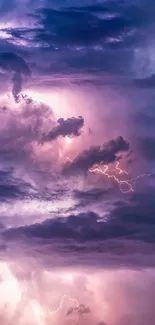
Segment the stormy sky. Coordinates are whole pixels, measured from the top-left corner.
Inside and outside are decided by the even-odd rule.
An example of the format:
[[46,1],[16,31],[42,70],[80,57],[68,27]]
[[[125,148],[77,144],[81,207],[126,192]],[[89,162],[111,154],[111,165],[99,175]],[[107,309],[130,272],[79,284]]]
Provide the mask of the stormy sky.
[[155,4],[153,0],[100,0],[15,0],[0,0],[0,7],[0,256],[0,323],[4,325],[85,325],[154,325],[155,321],[154,301],[155,297],[155,110],[155,43],[154,39],[155,25]]

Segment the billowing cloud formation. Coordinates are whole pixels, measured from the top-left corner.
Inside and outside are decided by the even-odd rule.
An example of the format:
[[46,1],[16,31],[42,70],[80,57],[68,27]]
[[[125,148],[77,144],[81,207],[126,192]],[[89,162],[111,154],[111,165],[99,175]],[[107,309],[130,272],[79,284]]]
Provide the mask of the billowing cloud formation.
[[[66,119],[59,119],[56,125],[55,117],[50,107],[42,103],[38,103],[27,97],[22,96],[20,102],[20,109],[15,111],[11,102],[12,108],[4,106],[0,109],[1,123],[7,126],[5,133],[1,127],[0,130],[0,161],[17,166],[27,166],[28,169],[34,169],[35,165],[37,169],[41,166],[46,169],[50,167],[52,173],[52,162],[56,162],[59,163],[59,149],[63,150],[53,143],[59,136],[65,137],[66,136],[80,136],[80,130],[84,123],[84,119],[81,117],[76,118],[74,117]],[[49,142],[49,149],[44,149],[48,140]],[[45,137],[43,142],[43,134],[47,134]],[[39,144],[42,143],[42,146]]]
[[[155,204],[152,198],[148,194],[144,195],[133,195],[130,204],[121,202],[121,206],[117,207],[117,203],[113,209],[107,220],[101,216],[92,212],[85,213],[81,213],[77,215],[71,215],[68,217],[58,217],[46,220],[42,223],[35,224],[28,226],[11,229],[6,232],[6,235],[15,237],[24,235],[30,238],[39,238],[63,241],[67,239],[78,242],[86,242],[103,241],[116,239],[138,240],[154,242],[154,236],[155,230],[154,226],[153,213],[150,211],[154,211]],[[146,216],[149,211],[149,217]]]
[[14,53],[10,52],[4,52],[0,53],[0,67],[5,71],[7,71],[13,73],[12,82],[13,86],[12,87],[12,93],[16,102],[20,101],[19,100],[19,93],[21,92],[22,88],[22,82],[23,76],[28,77],[30,77],[31,73],[31,72],[28,65],[27,64],[24,60],[24,59]]
[[[36,161],[35,156],[35,149],[41,138],[43,132],[48,129],[49,125],[54,124],[54,116],[51,109],[46,105],[37,103],[32,101],[29,103],[22,101],[21,103],[20,110],[14,110],[13,104],[11,102],[11,107],[4,110],[3,106],[0,111],[1,121],[3,125],[6,125],[6,129],[4,133],[3,128],[0,129],[0,153],[1,151],[0,160],[3,161],[12,163],[12,167],[14,164],[19,165],[22,163],[31,165]],[[7,104],[10,105],[10,103]]]
[[[0,296],[0,323],[16,325],[34,324],[55,325],[61,324],[96,325],[155,325],[154,293],[155,273],[155,217],[155,184],[154,180],[155,156],[154,152],[155,142],[154,88],[155,80],[154,47],[154,37],[155,23],[154,19],[155,5],[153,0],[148,1],[94,0],[22,0],[22,6],[20,0],[2,0],[0,6],[0,44],[1,48],[0,61],[0,75],[0,87],[2,95],[0,109]],[[107,173],[101,175],[87,172],[93,170],[94,164],[108,164]],[[119,180],[130,179],[133,187],[124,195]],[[13,84],[12,91],[14,99],[20,103],[16,106],[11,96],[7,96],[8,76]],[[28,63],[34,76],[27,84],[25,91],[27,95],[22,96],[22,85],[30,75]],[[62,301],[64,295],[71,297]]]
[[57,122],[58,125],[53,128],[48,134],[43,137],[43,142],[49,141],[53,141],[54,140],[60,136],[64,137],[69,136],[79,136],[80,134],[80,130],[84,124],[84,119],[80,116],[77,118],[73,117],[71,118],[67,118],[66,120],[62,118],[59,118]]
[[111,163],[115,161],[118,153],[129,150],[129,144],[128,142],[124,140],[122,136],[118,136],[115,140],[111,140],[101,146],[96,146],[92,147],[88,150],[83,151],[79,156],[75,158],[76,159],[65,167],[65,171],[73,172],[74,171],[75,172],[79,170],[83,171],[87,171],[92,165],[100,163],[107,164]]

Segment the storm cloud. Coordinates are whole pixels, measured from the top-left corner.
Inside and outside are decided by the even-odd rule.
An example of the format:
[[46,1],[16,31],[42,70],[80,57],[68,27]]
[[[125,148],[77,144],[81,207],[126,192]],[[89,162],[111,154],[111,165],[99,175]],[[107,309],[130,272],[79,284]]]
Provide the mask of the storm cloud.
[[121,152],[125,152],[129,150],[129,144],[128,142],[124,140],[122,136],[117,137],[117,138],[106,143],[101,146],[96,146],[84,151],[70,163],[66,166],[64,170],[67,172],[75,172],[80,170],[82,171],[86,171],[95,164],[101,163],[106,164],[108,164],[116,161],[117,157],[117,154]]
[[56,139],[61,136],[63,137],[70,136],[79,136],[80,134],[80,130],[83,126],[84,124],[84,120],[82,117],[78,117],[78,118],[73,117],[67,119],[59,118],[57,122],[58,125],[53,128],[48,134],[43,137],[42,141],[44,142],[48,141],[52,141]]
[[[0,122],[0,323],[16,325],[32,324],[56,324],[123,325],[155,325],[154,303],[155,265],[155,171],[155,125],[154,102],[155,69],[154,58],[155,4],[153,0],[128,1],[102,0],[61,0],[7,1],[2,0],[0,6]],[[102,175],[95,169],[97,165],[104,169]]]

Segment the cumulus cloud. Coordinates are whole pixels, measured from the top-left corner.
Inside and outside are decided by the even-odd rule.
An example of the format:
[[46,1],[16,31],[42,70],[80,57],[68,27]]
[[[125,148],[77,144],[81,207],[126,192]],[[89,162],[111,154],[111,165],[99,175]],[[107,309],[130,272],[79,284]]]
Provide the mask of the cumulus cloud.
[[42,141],[44,142],[48,141],[52,141],[56,139],[61,136],[63,137],[70,136],[79,136],[80,134],[80,130],[84,124],[84,120],[81,116],[77,118],[74,117],[65,119],[61,118],[59,118],[57,122],[57,126],[53,127],[53,129],[47,134],[43,137]]
[[101,146],[96,146],[92,147],[89,149],[84,151],[70,163],[69,164],[65,166],[64,171],[67,172],[75,172],[80,170],[82,171],[86,171],[95,164],[103,163],[104,164],[108,164],[113,162],[116,161],[118,153],[129,150],[129,144],[128,142],[124,140],[122,136],[118,136],[115,140],[111,140]]
[[[84,119],[81,117],[76,118],[74,117],[66,119],[60,118],[57,122],[51,108],[43,103],[36,103],[33,99],[26,96],[21,96],[20,104],[20,108],[18,111],[14,109],[13,104],[8,101],[8,106],[2,105],[0,112],[1,119],[0,136],[0,162],[4,162],[8,165],[24,167],[27,166],[28,170],[33,169],[40,170],[40,168],[52,171],[52,162],[54,166],[57,161],[57,168],[61,162],[59,158],[59,151],[63,149],[63,145],[57,145],[54,141],[57,137],[74,136],[80,136],[80,131],[84,123]],[[49,142],[47,149],[43,149],[47,146],[45,142]],[[3,125],[7,126],[4,133]],[[43,134],[47,134],[44,138]],[[54,167],[56,171],[56,167]]]
[[1,52],[0,55],[0,65],[1,69],[2,69],[7,72],[7,71],[13,74],[12,79],[12,93],[16,102],[20,101],[19,100],[19,95],[22,89],[23,77],[30,77],[31,73],[30,69],[25,60],[16,54],[11,52]]
[[3,108],[0,112],[2,124],[6,126],[5,133],[1,125],[0,132],[0,149],[1,155],[0,160],[3,161],[13,163],[20,164],[25,161],[25,165],[29,161],[34,161],[35,157],[34,147],[37,146],[42,136],[42,134],[48,126],[54,124],[54,116],[51,109],[46,105],[32,101],[28,104],[25,100],[21,102],[20,110],[15,110],[11,102],[11,109],[8,101],[8,108],[4,110]]

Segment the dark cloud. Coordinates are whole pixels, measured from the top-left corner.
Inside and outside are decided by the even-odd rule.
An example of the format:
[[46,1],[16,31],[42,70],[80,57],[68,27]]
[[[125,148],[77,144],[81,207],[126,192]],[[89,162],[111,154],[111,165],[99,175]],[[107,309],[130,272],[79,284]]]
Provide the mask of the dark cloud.
[[20,179],[14,176],[13,171],[14,170],[7,170],[9,171],[3,170],[1,170],[0,173],[0,200],[1,202],[8,201],[8,202],[11,200],[20,199],[21,200],[30,195],[33,188],[31,184]]
[[[40,47],[53,51],[67,47],[68,53],[72,54],[68,47],[75,47],[82,46],[86,48],[93,45],[98,45],[104,48],[119,49],[126,48],[128,52],[133,45],[142,38],[140,31],[140,27],[142,29],[150,24],[151,20],[153,21],[152,13],[143,1],[141,6],[137,4],[131,4],[113,1],[109,1],[105,3],[91,4],[85,5],[85,3],[72,6],[68,3],[66,7],[50,5],[46,7],[45,1],[43,8],[35,11],[33,5],[32,17],[35,21],[34,27],[26,28],[6,28],[5,31],[12,36],[14,42],[23,40],[33,46],[36,44]],[[114,50],[114,58],[117,54]],[[104,55],[104,51],[102,51],[102,58]],[[79,53],[79,49],[75,52]],[[110,63],[114,63],[112,59]],[[97,60],[94,61],[98,64]],[[108,55],[106,57],[108,60]]]
[[[128,18],[115,16],[110,19],[101,19],[92,12],[80,9],[79,11],[71,9],[67,10],[62,10],[44,9],[41,11],[40,22],[42,24],[43,28],[38,31],[37,38],[42,41],[60,45],[77,44],[83,44],[87,43],[96,42],[109,36],[113,37],[119,34],[119,32],[126,28],[130,27],[130,22]],[[50,36],[52,36],[52,43],[50,37]],[[79,25],[79,21],[81,22]]]
[[[38,70],[47,74],[57,72],[68,73],[68,69],[93,72],[97,71],[99,73],[106,71],[114,74],[116,73],[134,77],[138,77],[134,74],[133,64],[135,57],[134,51],[135,47],[145,52],[145,40],[148,40],[147,34],[153,35],[152,26],[154,26],[154,17],[151,12],[154,12],[154,5],[151,1],[149,8],[144,0],[140,4],[137,2],[133,4],[127,2],[117,1],[109,1],[97,3],[74,3],[74,5],[69,1],[67,4],[62,1],[61,5],[47,2],[42,3],[42,9],[37,9],[41,4],[36,2],[29,2],[28,6],[32,14],[26,18],[33,20],[33,26],[6,28],[2,29],[8,35],[7,44],[11,44],[19,49],[21,41],[21,48],[29,52],[34,66]],[[34,48],[34,53],[40,53],[42,58],[41,52],[44,48],[44,59],[47,54],[48,59],[37,61],[38,57],[34,54],[34,58],[31,49]]]
[[77,312],[80,314],[87,314],[91,312],[90,308],[89,307],[82,304],[81,303],[78,307]]
[[13,74],[12,81],[13,86],[12,87],[12,93],[14,97],[16,102],[20,101],[19,100],[19,95],[22,89],[22,85],[23,77],[30,77],[31,73],[31,72],[28,65],[27,64],[24,60],[24,59],[14,53],[8,52],[1,52],[0,55],[0,67],[5,71],[11,72]]
[[81,199],[87,202],[88,200],[88,202],[92,202],[93,200],[96,201],[101,199],[109,193],[108,188],[106,191],[106,189],[104,190],[100,188],[97,189],[93,188],[93,189],[82,191],[78,190],[74,191],[74,195],[77,199],[81,200]]
[[128,236],[134,234],[134,229],[125,227],[123,224],[114,222],[112,223],[103,222],[99,222],[101,217],[92,212],[87,213],[82,213],[76,216],[72,215],[66,218],[60,218],[51,219],[47,220],[41,224],[36,224],[28,226],[16,228],[17,229],[11,229],[5,234],[8,236],[25,236],[29,238],[55,239],[59,239],[61,242],[65,239],[71,239],[77,241],[96,241],[110,239],[120,237]]
[[36,224],[15,229],[9,230],[8,236],[19,236],[23,235],[29,238],[39,238],[63,241],[65,239],[71,239],[78,242],[79,241],[102,241],[125,238],[129,240],[143,240],[148,242],[152,241],[154,242],[155,225],[154,214],[155,204],[153,196],[147,194],[134,194],[129,202],[121,202],[113,208],[108,217],[108,219],[91,212],[87,213],[81,213],[77,215],[71,215],[68,217],[60,217],[53,219],[46,220],[41,224]]
[[[149,229],[151,235],[151,226],[152,228],[153,233],[154,231],[155,220],[154,217],[153,213],[155,206],[154,194],[151,194],[151,189],[149,192],[141,193],[134,193],[129,202],[125,202],[114,209],[113,210],[111,214],[112,221],[117,220],[118,224],[120,222],[127,226],[132,225],[136,226],[137,229],[137,226],[141,232],[142,229],[142,231],[147,238],[147,234],[148,235],[147,231]],[[149,236],[148,236],[148,240],[149,240]]]
[[79,136],[80,134],[80,130],[84,124],[84,119],[80,116],[77,118],[73,117],[71,118],[67,118],[66,120],[62,118],[59,118],[57,122],[57,126],[56,126],[47,134],[43,137],[42,141],[44,142],[48,141],[52,141],[54,140],[60,136],[64,137],[69,136]]
[[111,199],[111,195],[115,193],[115,191],[111,188],[105,189],[97,188],[93,188],[84,191],[80,190],[75,190],[73,194],[74,197],[77,202],[76,207],[77,208],[81,209],[82,207],[86,207],[91,205],[94,204],[98,203],[102,201],[110,196]]
[[[22,84],[31,73],[29,66],[22,57],[26,58],[34,72],[34,80],[31,80],[32,91],[37,92],[36,87],[42,83],[43,91],[50,85],[59,87],[61,81],[69,88],[71,78],[78,89],[87,89],[90,93],[92,84],[98,89],[104,86],[108,91],[105,97],[110,97],[109,101],[112,115],[113,101],[110,90],[116,84],[119,93],[120,87],[128,84],[131,88],[130,77],[132,81],[134,103],[133,109],[136,116],[133,123],[138,134],[137,125],[149,127],[147,138],[144,138],[144,131],[141,127],[141,140],[138,135],[138,150],[149,162],[154,162],[155,156],[154,152],[155,140],[152,135],[155,119],[149,111],[136,113],[136,96],[143,102],[144,96],[138,87],[153,88],[155,84],[154,67],[152,58],[154,27],[154,3],[143,0],[134,2],[122,1],[102,1],[95,3],[74,1],[71,5],[69,0],[65,9],[55,2],[55,6],[48,1],[39,2],[45,7],[36,11],[37,1],[29,1],[28,10],[32,14],[23,20],[24,27],[18,27],[18,11],[17,20],[12,17],[14,23],[12,28],[4,24],[0,36],[5,34],[6,39],[0,41],[1,46],[0,61],[1,72],[8,72],[13,83],[12,92],[16,101],[25,101],[18,111],[7,108],[3,105],[1,111],[1,126],[5,125],[5,133],[3,126],[0,131],[0,163],[6,167],[10,165],[19,170],[24,169],[26,176],[30,178],[29,172],[33,169],[39,178],[43,169],[48,170],[48,176],[54,172],[57,177],[55,170],[58,164],[59,150],[57,143],[51,140],[67,136],[71,137],[80,135],[84,122],[82,117],[55,120],[51,108],[36,103],[28,97],[18,96],[22,90]],[[120,201],[115,204],[112,195],[112,189],[88,188],[85,182],[84,188],[79,187],[72,189],[72,181],[68,178],[64,179],[60,174],[60,184],[53,183],[51,191],[47,186],[38,193],[33,194],[32,199],[51,201],[66,195],[67,200],[71,199],[72,207],[64,210],[60,208],[58,213],[51,212],[53,219],[40,223],[9,230],[5,232],[5,237],[18,239],[25,238],[24,247],[31,241],[33,254],[35,250],[49,253],[52,246],[70,256],[70,260],[85,258],[85,252],[99,254],[112,254],[116,257],[130,253],[134,260],[135,247],[139,246],[137,250],[142,255],[143,244],[148,244],[149,253],[154,242],[154,219],[153,212],[155,208],[152,193],[143,193],[131,196],[120,194]],[[93,146],[82,152],[70,163],[64,166],[64,173],[87,172],[92,165],[100,163],[108,164],[120,158],[121,152],[129,152],[129,145],[121,136],[101,146],[95,143],[103,143],[94,135]],[[22,183],[10,174],[2,181],[4,175],[0,173],[0,202],[14,200],[28,196],[32,185]],[[14,1],[9,5],[8,0],[0,4],[1,14],[15,11],[18,1]],[[117,134],[121,127],[122,119],[117,123],[117,133],[113,129],[114,124],[109,123],[110,118],[106,126],[108,130],[107,138],[111,133]],[[128,98],[123,94],[120,104],[121,114],[123,120],[126,113],[122,103],[124,101],[128,111]],[[46,147],[51,146],[48,152],[39,144],[43,141],[51,141]],[[146,89],[150,101],[154,102],[153,89]],[[97,115],[100,120],[102,107],[96,104]],[[89,140],[98,130],[98,122],[89,136]],[[103,215],[87,212],[88,207],[94,211],[103,211]],[[3,83],[8,76],[1,73],[0,77]],[[130,140],[130,132],[123,129],[121,134],[127,134]],[[118,75],[127,77],[122,79],[122,85],[119,81]],[[33,25],[28,24],[27,19],[32,19]],[[93,174],[87,181],[92,184]],[[65,192],[62,181],[67,183]],[[102,185],[106,188],[107,184],[103,179]],[[108,78],[103,75],[103,71],[108,73]],[[133,169],[135,160],[133,164],[126,167]],[[76,215],[67,215],[74,210]],[[53,78],[59,73],[57,81]],[[76,214],[83,209],[85,213]],[[91,118],[91,109],[88,113]],[[81,182],[81,173],[78,178]],[[99,93],[101,100],[103,94]],[[130,156],[126,157],[131,162]],[[50,249],[46,246],[47,241]],[[128,97],[128,87],[126,93]],[[81,75],[76,73],[80,71]]]
[[116,161],[118,153],[129,150],[129,143],[123,139],[124,138],[120,136],[115,139],[116,140],[111,140],[101,146],[98,146],[92,147],[88,150],[83,151],[74,161],[65,166],[64,172],[75,172],[80,170],[82,171],[86,171],[95,164],[101,163],[106,164],[112,163],[112,162]]
[[106,216],[98,215],[93,212],[81,213],[77,215],[73,214],[67,217],[56,217],[36,224],[3,230],[3,238],[4,238],[13,243],[14,241],[23,239],[28,250],[29,241],[31,244],[31,249],[35,249],[37,244],[43,253],[47,246],[52,247],[61,256],[62,252],[73,260],[73,253],[75,258],[76,263],[80,263],[81,259],[85,259],[90,258],[89,254],[97,254],[99,260],[108,253],[114,259],[119,256],[121,258],[127,257],[129,258],[132,253],[131,263],[134,263],[133,251],[134,249],[135,254],[145,255],[145,252],[152,254],[155,241],[155,222],[154,217],[155,203],[153,194],[151,192],[139,193],[134,193],[128,200],[124,200],[117,202]]
[[[139,28],[149,25],[150,22],[148,17],[153,20],[153,17],[144,2],[142,4],[142,8],[137,4],[133,4],[123,3],[119,1],[117,3],[113,1],[109,1],[105,3],[91,4],[86,6],[85,4],[72,7],[70,6],[63,8],[56,9],[48,8],[43,8],[33,15],[42,27],[36,31],[36,37],[37,41],[43,42],[53,47],[56,45],[60,47],[66,45],[90,45],[94,43],[98,44],[111,38],[113,44],[118,42],[123,43],[128,39],[132,38],[132,43],[135,38],[135,35]],[[132,34],[132,37],[129,35]]]
[[15,73],[24,74],[22,75],[30,76],[31,73],[29,68],[27,64],[24,60],[24,59],[17,55],[17,54],[9,52],[1,52],[0,55],[0,67],[4,69],[4,70],[13,71]]

